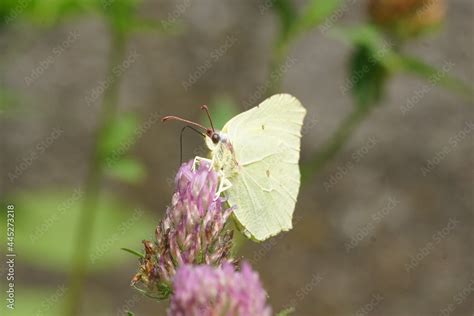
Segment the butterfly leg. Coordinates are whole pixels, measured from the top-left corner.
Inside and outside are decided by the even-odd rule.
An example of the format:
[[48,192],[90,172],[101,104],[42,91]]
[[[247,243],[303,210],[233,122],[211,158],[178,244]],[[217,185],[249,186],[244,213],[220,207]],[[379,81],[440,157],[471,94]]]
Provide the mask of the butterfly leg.
[[193,161],[193,166],[192,164],[193,171],[195,171],[197,166],[201,164],[201,162],[207,162],[209,166],[209,170],[210,169],[212,165],[212,161],[213,160],[202,157],[196,156]]
[[226,178],[222,180],[221,192],[223,192],[231,188],[232,187],[232,183],[230,182],[231,181],[230,180],[226,179]]
[[232,187],[232,183],[226,178],[224,176],[221,171],[220,173],[219,171],[219,178],[221,179],[219,184],[218,191],[217,189],[215,200],[217,200],[222,193]]

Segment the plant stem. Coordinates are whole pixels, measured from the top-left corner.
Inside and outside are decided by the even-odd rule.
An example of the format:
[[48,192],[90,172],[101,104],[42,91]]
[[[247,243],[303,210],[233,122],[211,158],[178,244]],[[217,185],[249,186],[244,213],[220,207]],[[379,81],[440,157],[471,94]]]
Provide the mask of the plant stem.
[[432,84],[438,84],[448,89],[465,97],[471,104],[474,103],[474,92],[472,86],[452,76],[443,69],[438,69],[416,58],[400,55],[398,60],[400,69],[402,71],[416,75],[428,81]]
[[322,146],[321,150],[316,153],[310,160],[302,165],[302,184],[306,183],[314,173],[318,172],[326,163],[336,155],[348,140],[355,128],[359,126],[369,114],[373,106],[365,105],[367,106],[356,106],[353,110],[342,122],[336,131],[332,135],[330,139]]
[[114,77],[114,67],[120,63],[124,58],[126,46],[126,39],[124,34],[116,31],[112,31],[111,48],[107,73],[107,80],[111,80],[110,85],[105,89],[103,98],[101,118],[97,130],[88,171],[85,182],[85,195],[79,216],[79,221],[74,243],[73,247],[74,251],[71,264],[72,268],[70,275],[70,281],[66,309],[66,315],[74,316],[79,314],[81,305],[85,278],[87,274],[87,267],[88,255],[94,231],[97,214],[97,207],[103,171],[103,163],[100,151],[100,145],[101,141],[113,122],[117,108],[118,94],[120,82],[120,77]]

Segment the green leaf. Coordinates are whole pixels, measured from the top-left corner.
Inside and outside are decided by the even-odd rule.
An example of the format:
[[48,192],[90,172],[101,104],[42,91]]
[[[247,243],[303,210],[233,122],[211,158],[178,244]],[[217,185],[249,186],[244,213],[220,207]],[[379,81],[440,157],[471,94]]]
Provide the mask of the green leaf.
[[129,311],[127,311],[127,315],[130,316],[134,316],[134,313],[133,313]]
[[153,299],[160,300],[164,300],[169,298],[169,297],[172,293],[172,285],[170,282],[162,281],[155,286],[157,287],[151,288],[141,288],[139,287],[135,284],[132,285],[133,288],[141,293],[146,296]]
[[369,107],[376,104],[381,98],[383,94],[386,80],[388,76],[388,72],[386,68],[376,57],[377,52],[375,52],[370,48],[360,44],[356,49],[352,56],[350,66],[350,76],[344,85],[344,89],[351,91],[357,106],[364,107]]
[[291,314],[295,312],[295,308],[293,307],[289,307],[279,312],[278,313],[276,316],[286,316]]
[[340,5],[342,2],[342,0],[312,0],[306,7],[298,20],[298,22],[295,26],[294,31],[295,33],[299,33],[307,31],[318,25],[331,15]]
[[109,160],[118,161],[120,157],[125,156],[134,144],[138,125],[138,121],[135,115],[131,114],[120,114],[106,130],[100,139],[99,148],[100,155],[103,161]]
[[159,283],[157,287],[158,287],[158,292],[159,294],[158,298],[161,299],[165,299],[169,297],[172,293],[172,289],[171,285],[164,282],[160,283]]
[[145,168],[142,163],[132,158],[121,158],[117,160],[109,159],[106,160],[106,168],[105,170],[108,175],[114,178],[127,182],[133,183],[137,183],[144,179],[146,173]]
[[389,47],[393,47],[394,43],[387,41],[382,33],[375,27],[371,25],[365,24],[366,25],[347,27],[336,27],[329,33],[333,36],[348,43],[349,45],[354,46],[365,46],[375,51],[381,50],[388,46]]
[[138,252],[134,250],[126,248],[120,248],[120,249],[132,254],[140,258],[144,258],[145,257],[144,254]]

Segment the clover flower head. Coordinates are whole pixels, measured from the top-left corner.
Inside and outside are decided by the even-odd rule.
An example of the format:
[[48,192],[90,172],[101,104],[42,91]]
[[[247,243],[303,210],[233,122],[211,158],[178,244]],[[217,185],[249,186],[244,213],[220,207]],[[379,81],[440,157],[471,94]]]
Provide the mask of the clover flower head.
[[258,274],[252,270],[249,264],[244,262],[240,271],[236,271],[233,265],[229,264],[225,264],[218,268],[206,265],[198,266],[184,265],[176,273],[173,284],[174,292],[168,312],[168,316],[195,316],[193,315],[206,316],[222,315],[231,316],[267,316],[271,315],[271,309],[266,302],[266,293],[262,287]]
[[154,241],[144,241],[145,255],[141,262],[139,271],[132,280],[132,285],[139,283],[145,285],[147,293],[158,292],[158,298],[165,298],[171,293],[170,285],[178,267],[188,264],[204,264],[219,266],[225,262],[231,262],[230,253],[232,242],[232,230],[225,230],[225,223],[232,212],[232,208],[224,209],[224,202],[222,198],[216,195],[219,180],[216,172],[206,164],[202,163],[194,170],[192,161],[182,164],[175,178],[176,190],[172,198],[171,205],[167,208],[165,216],[156,229]]

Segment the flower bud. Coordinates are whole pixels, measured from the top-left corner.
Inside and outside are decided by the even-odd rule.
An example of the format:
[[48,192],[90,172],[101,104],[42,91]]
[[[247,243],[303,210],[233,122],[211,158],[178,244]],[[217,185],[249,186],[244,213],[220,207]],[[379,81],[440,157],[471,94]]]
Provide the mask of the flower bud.
[[373,22],[399,38],[405,38],[415,36],[441,24],[445,18],[446,12],[446,4],[445,0],[370,0],[368,11]]

